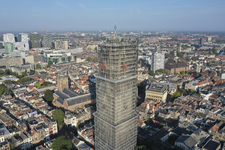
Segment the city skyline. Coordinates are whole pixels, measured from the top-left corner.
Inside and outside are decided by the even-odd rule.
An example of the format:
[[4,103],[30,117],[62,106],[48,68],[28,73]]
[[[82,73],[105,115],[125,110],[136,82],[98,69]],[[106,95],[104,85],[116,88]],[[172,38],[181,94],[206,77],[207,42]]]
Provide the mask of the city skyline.
[[[100,31],[98,30],[107,31],[113,31],[112,24],[117,23],[119,26],[118,31],[161,31],[159,30],[168,31],[225,31],[223,15],[225,12],[224,8],[225,4],[225,1],[219,0],[214,2],[208,0],[192,1],[183,1],[177,0],[167,1],[163,0],[145,1],[138,2],[134,1],[124,2],[115,1],[109,2],[101,1],[97,3],[90,1],[74,1],[70,0],[64,1],[60,0],[40,1],[28,1],[26,0],[18,1],[12,0],[14,1],[1,1],[0,3],[2,7],[0,11],[1,24],[0,27],[0,32],[30,32],[34,31],[41,32],[47,29],[53,32],[76,31]],[[10,9],[8,9],[10,5]]]

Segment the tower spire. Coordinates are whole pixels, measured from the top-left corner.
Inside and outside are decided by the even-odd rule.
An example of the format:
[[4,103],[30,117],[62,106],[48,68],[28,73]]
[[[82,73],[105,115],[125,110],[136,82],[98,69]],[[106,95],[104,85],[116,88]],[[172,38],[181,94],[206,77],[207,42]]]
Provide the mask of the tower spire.
[[115,29],[114,38],[117,38],[116,30],[117,26],[116,28],[116,22],[114,28]]

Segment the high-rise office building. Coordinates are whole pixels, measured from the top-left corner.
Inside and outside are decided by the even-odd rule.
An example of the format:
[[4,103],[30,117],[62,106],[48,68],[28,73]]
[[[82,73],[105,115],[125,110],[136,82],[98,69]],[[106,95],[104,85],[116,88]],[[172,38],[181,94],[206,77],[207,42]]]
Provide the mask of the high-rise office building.
[[30,36],[30,47],[33,48],[40,48],[41,46],[40,40],[41,42],[40,35],[38,33],[34,32],[35,33],[31,33]]
[[15,45],[16,49],[21,50],[29,50],[29,41],[28,34],[24,33],[19,33],[16,38],[16,42]]
[[68,49],[68,41],[63,41],[63,49],[66,50]]
[[52,47],[52,43],[51,34],[47,33],[44,33],[43,36],[43,46],[46,47]]
[[207,38],[207,42],[211,42],[212,38],[213,37],[209,36]]
[[6,43],[13,43],[14,44],[15,43],[15,39],[14,34],[10,33],[5,33],[7,34],[3,34],[3,42]]
[[152,58],[151,71],[152,69],[155,73],[155,71],[160,69],[164,69],[165,56],[164,52],[158,51],[156,51],[152,53]]
[[17,34],[16,38],[14,35],[15,34],[9,33],[5,34],[3,36],[4,43],[12,43],[15,47],[15,49],[20,50],[29,50],[28,34],[24,33],[21,33]]
[[114,37],[106,40],[106,42],[100,45],[99,56],[99,72],[96,76],[96,102],[97,110],[94,114],[95,130],[95,150],[127,150],[134,149],[136,145],[137,139],[137,125],[136,102],[136,90],[138,50],[138,39],[134,38],[118,38],[115,32]]
[[67,50],[68,48],[68,41],[56,40],[55,43],[55,49],[58,50]]
[[12,43],[4,43],[5,51],[6,54],[10,54],[14,49],[15,51],[15,45]]
[[203,45],[204,43],[204,38],[200,38],[200,43],[198,44]]

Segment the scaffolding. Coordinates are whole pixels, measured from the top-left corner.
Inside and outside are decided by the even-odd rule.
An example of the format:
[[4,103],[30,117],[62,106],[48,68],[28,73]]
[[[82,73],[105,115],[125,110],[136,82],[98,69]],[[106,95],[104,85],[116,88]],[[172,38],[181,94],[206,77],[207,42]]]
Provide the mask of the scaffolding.
[[116,35],[114,38],[108,39],[100,46],[99,57],[99,73],[96,77],[96,100],[97,110],[95,114],[95,150],[127,150],[134,149],[136,145],[137,131],[137,125],[136,102],[136,80],[137,76],[138,40],[137,38],[118,38]]

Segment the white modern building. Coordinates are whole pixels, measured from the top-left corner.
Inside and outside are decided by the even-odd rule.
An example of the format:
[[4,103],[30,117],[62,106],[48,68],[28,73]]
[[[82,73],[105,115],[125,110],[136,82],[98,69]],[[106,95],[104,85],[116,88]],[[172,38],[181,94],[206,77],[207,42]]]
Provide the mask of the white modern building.
[[155,71],[160,69],[164,69],[165,56],[164,52],[159,51],[155,51],[152,55],[152,56],[151,71],[152,69],[155,73]]
[[28,34],[24,33],[19,33],[17,37],[17,40],[14,39],[16,39],[14,35],[15,34],[9,33],[5,33],[7,34],[3,34],[3,39],[4,43],[12,43],[15,47],[15,49],[20,50],[29,50],[29,41]]
[[15,43],[15,39],[14,34],[10,33],[5,33],[7,34],[3,34],[3,42],[6,43]]

